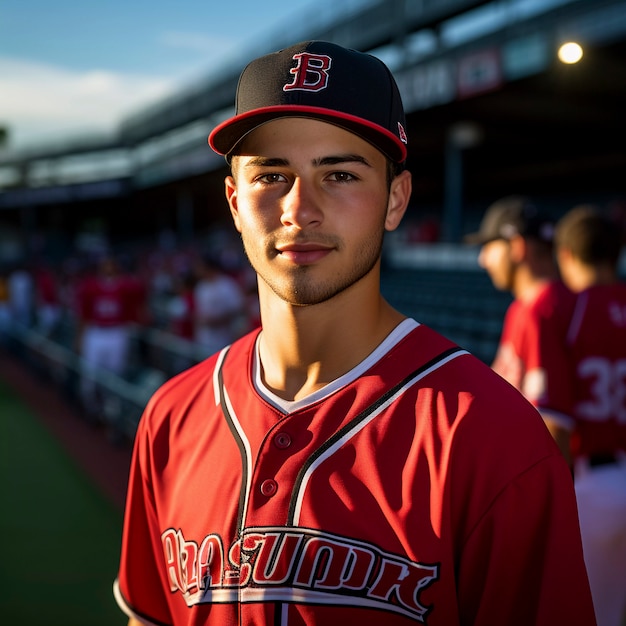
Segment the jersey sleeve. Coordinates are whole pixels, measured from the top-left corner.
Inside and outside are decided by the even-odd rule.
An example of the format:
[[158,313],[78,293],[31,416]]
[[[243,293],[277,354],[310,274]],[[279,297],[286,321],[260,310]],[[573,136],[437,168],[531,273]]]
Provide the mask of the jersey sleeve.
[[576,505],[567,466],[557,454],[541,460],[514,480],[501,492],[465,542],[459,562],[459,605],[462,611],[460,622],[470,624],[495,624],[549,626],[556,624],[595,624],[582,552]]
[[137,619],[146,624],[169,624],[173,623],[168,606],[166,582],[160,574],[166,570],[162,563],[163,553],[154,499],[151,494],[151,466],[148,419],[151,403],[147,408],[140,422],[137,432],[131,465],[124,521],[120,566],[115,585],[115,597],[120,607],[128,616]]

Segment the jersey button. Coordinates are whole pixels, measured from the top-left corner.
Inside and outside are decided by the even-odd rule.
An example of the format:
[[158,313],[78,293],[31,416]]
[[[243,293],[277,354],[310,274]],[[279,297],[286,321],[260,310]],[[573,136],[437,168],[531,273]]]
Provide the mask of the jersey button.
[[263,481],[260,487],[261,492],[264,496],[268,497],[272,497],[276,493],[278,486],[275,480],[271,479],[266,479],[268,480]]
[[274,444],[278,449],[284,449],[288,448],[291,444],[292,440],[289,434],[284,432],[279,432],[281,433],[276,434],[274,438]]

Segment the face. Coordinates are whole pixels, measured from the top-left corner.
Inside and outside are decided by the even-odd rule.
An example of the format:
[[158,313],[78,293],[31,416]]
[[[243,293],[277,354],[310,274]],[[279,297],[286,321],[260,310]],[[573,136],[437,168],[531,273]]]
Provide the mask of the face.
[[512,291],[513,285],[514,271],[515,267],[511,257],[511,247],[509,241],[502,239],[497,239],[484,244],[481,248],[478,259],[479,265],[486,270],[496,288],[503,291]]
[[226,179],[226,192],[236,228],[241,234],[247,256],[260,278],[259,292],[266,286],[283,301],[298,306],[317,304],[328,300],[375,274],[376,282],[384,231],[396,229],[406,208],[410,194],[410,176],[407,171],[393,180],[390,190],[386,175],[386,158],[373,146],[351,133],[325,122],[299,118],[283,118],[261,125],[245,138],[232,162],[233,176]]

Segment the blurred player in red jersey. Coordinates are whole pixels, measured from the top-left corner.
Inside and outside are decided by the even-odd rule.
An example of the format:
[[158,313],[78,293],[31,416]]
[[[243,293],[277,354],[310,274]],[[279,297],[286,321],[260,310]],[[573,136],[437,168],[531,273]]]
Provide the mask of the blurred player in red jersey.
[[118,260],[112,255],[107,255],[98,261],[96,273],[85,278],[77,289],[78,318],[77,343],[85,365],[81,382],[81,396],[87,410],[96,413],[99,409],[96,394],[96,369],[102,368],[121,376],[125,373],[128,364],[131,324],[141,318],[140,290],[135,279],[131,279],[122,272]]
[[554,223],[546,216],[542,214],[527,197],[519,196],[507,196],[493,203],[485,213],[478,232],[466,236],[466,242],[480,245],[479,264],[486,270],[497,289],[510,291],[514,298],[506,313],[500,340],[492,368],[523,393],[538,410],[567,460],[570,461],[570,438],[573,421],[571,415],[572,389],[566,345],[566,335],[574,304],[573,295],[560,280],[553,252]]
[[403,167],[407,153],[401,97],[389,69],[377,58],[327,42],[311,41],[256,59],[244,70],[237,88],[237,113],[210,133],[210,145],[232,165],[224,184],[232,216],[257,277],[262,326],[164,384],[149,402],[137,430],[129,486],[116,597],[131,623],[206,626],[484,625],[515,626],[593,625],[595,621],[582,550],[570,470],[538,414],[525,398],[481,361],[432,330],[392,308],[380,293],[381,251],[385,232],[397,229],[411,197],[411,174]]
[[619,225],[594,208],[582,206],[573,209],[558,222],[555,240],[559,265],[564,281],[577,295],[576,307],[568,335],[576,384],[574,411],[576,425],[572,441],[575,475],[575,483],[585,558],[599,626],[623,626],[626,622],[626,285],[618,279],[617,267],[621,246],[621,230]]

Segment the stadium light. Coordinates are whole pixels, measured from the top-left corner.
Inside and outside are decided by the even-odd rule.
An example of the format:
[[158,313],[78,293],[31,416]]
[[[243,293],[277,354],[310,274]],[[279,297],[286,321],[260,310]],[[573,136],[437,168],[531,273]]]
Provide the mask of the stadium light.
[[560,61],[566,64],[574,64],[580,61],[583,55],[583,49],[578,43],[574,42],[568,42],[561,45],[558,51],[558,57]]

